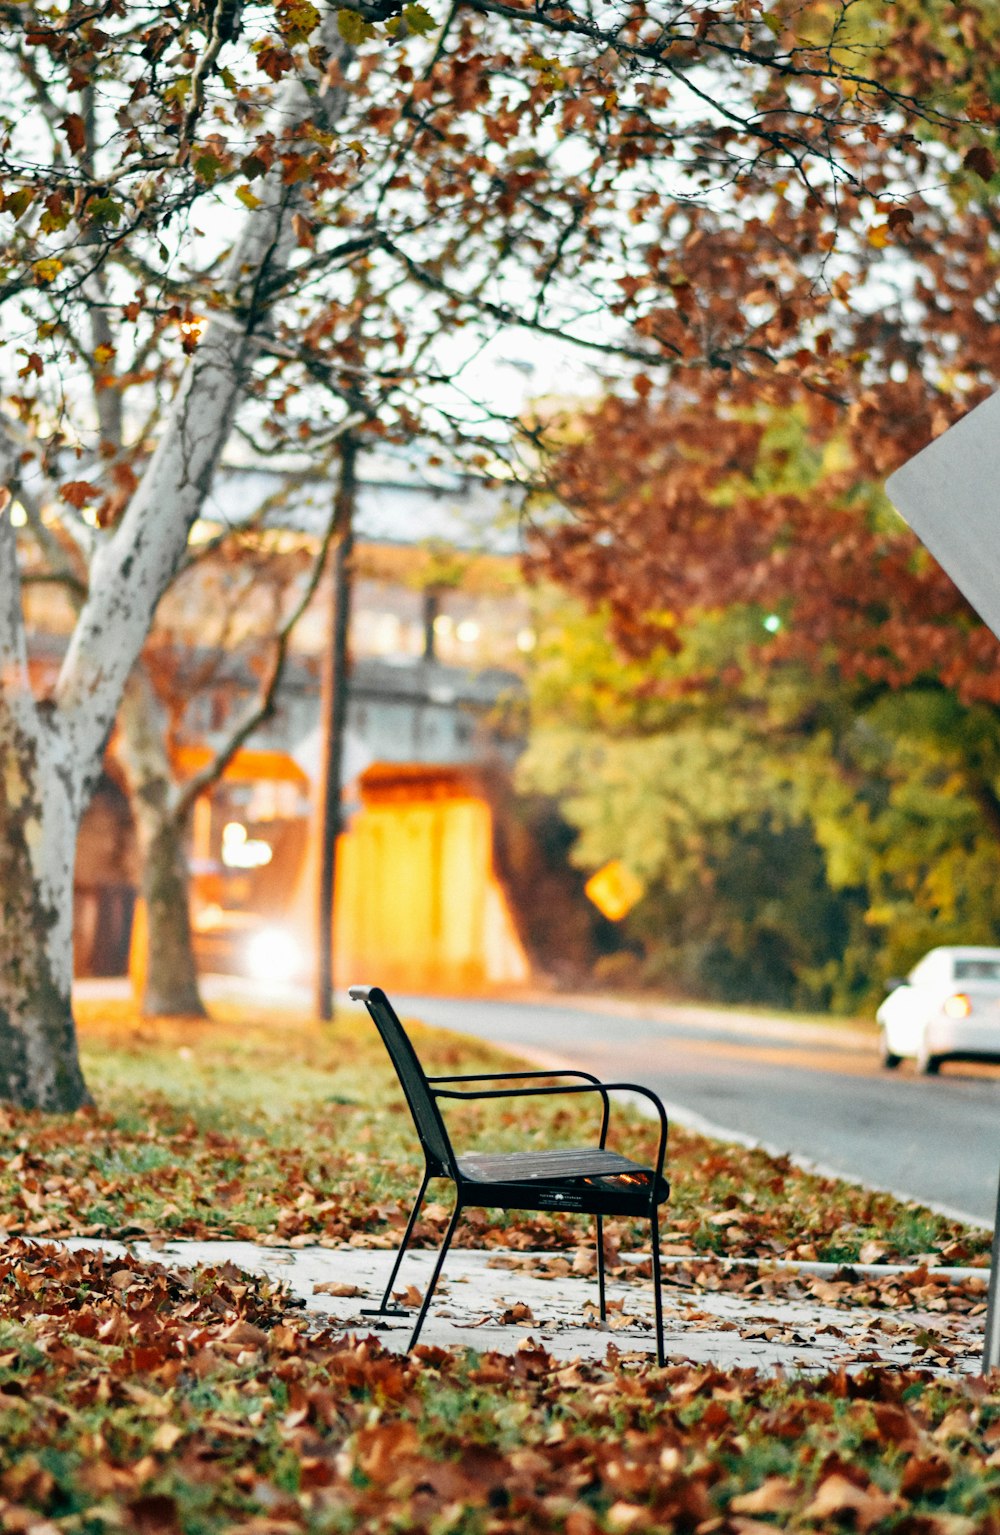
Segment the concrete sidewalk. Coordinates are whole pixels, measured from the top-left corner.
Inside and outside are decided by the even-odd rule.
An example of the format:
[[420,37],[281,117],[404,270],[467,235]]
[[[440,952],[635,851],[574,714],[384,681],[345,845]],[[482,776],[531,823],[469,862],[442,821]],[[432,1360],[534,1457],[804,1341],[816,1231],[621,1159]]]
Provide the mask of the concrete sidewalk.
[[[870,1272],[840,1284],[805,1271],[738,1268],[702,1261],[667,1262],[664,1273],[665,1344],[669,1360],[800,1374],[875,1366],[924,1369],[946,1376],[979,1373],[983,1346],[987,1271],[963,1271],[951,1281],[931,1270],[909,1281],[887,1269],[882,1280],[870,1281]],[[623,1355],[641,1356],[655,1353],[651,1280],[628,1272],[642,1257],[623,1259],[622,1274],[608,1280],[608,1324],[598,1318],[596,1280],[572,1269],[586,1267],[593,1254],[451,1249],[420,1343],[512,1353],[529,1338],[558,1357],[604,1358],[610,1343]],[[79,1238],[62,1244],[73,1249],[88,1248],[183,1268],[230,1264],[247,1273],[269,1277],[288,1287],[291,1307],[322,1325],[362,1335],[373,1334],[388,1348],[405,1350],[415,1313],[430,1275],[435,1253],[419,1249],[407,1255],[394,1293],[411,1309],[411,1319],[363,1316],[360,1307],[378,1304],[391,1268],[392,1251],[358,1247],[280,1247],[232,1241],[119,1242]],[[850,1292],[860,1286],[869,1303],[850,1304]]]

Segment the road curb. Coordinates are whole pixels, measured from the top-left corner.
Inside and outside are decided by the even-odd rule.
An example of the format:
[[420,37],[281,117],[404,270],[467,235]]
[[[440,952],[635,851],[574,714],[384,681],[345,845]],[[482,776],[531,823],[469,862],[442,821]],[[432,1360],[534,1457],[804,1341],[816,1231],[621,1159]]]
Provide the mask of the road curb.
[[[753,1033],[762,1038],[854,1048],[863,1053],[874,1054],[877,1050],[877,1029],[862,1022],[810,1022],[794,1016],[780,1017],[653,998],[641,999],[583,993],[524,991],[517,994],[516,1001],[542,1006],[571,1008],[598,1014],[610,1013],[624,1018],[639,1018],[652,1022],[661,1022],[670,1027],[712,1028],[737,1036]],[[498,996],[497,1001],[516,999]]]
[[[991,1272],[990,1267],[940,1266],[917,1262],[890,1264],[729,1256],[710,1253],[695,1253],[688,1255],[660,1255],[663,1268],[693,1265],[708,1265],[730,1270],[748,1268],[760,1272],[793,1272],[821,1278],[844,1276],[866,1277],[909,1276],[926,1273],[927,1277],[958,1284],[976,1279],[989,1283]],[[623,1261],[643,1261],[646,1255],[629,1253],[620,1254]]]

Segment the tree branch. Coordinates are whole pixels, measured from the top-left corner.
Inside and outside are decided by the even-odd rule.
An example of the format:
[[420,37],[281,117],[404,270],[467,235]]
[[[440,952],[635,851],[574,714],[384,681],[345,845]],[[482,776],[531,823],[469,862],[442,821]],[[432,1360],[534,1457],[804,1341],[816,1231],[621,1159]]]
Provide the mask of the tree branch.
[[[145,638],[158,601],[180,566],[190,529],[201,510],[232,425],[255,346],[253,334],[263,315],[258,297],[273,274],[281,271],[295,245],[289,210],[299,194],[284,184],[280,160],[265,177],[259,206],[247,214],[221,284],[243,325],[235,332],[211,321],[188,365],[160,441],[111,539],[98,550],[92,569],[91,594],[78,621],[66,653],[55,696],[77,757],[95,774],[129,672]],[[322,88],[316,74],[289,79],[276,109],[287,134],[317,124],[330,128],[346,107],[347,91],[341,86]],[[330,6],[321,25],[320,41],[335,55],[348,52],[337,30],[335,7]]]
[[[566,329],[540,323],[529,314],[519,312],[509,305],[501,304],[454,289],[441,278],[412,258],[391,239],[384,236],[381,243],[385,250],[399,259],[413,278],[423,286],[446,296],[458,306],[468,307],[506,324],[511,324],[531,330],[535,333],[569,342],[573,345],[605,355],[624,357],[648,365],[653,365],[663,360],[662,352],[621,344],[602,342],[574,335]],[[665,344],[664,348],[679,360],[682,356],[681,349],[671,344]]]
[[273,712],[286,661],[291,638],[296,625],[314,598],[327,562],[330,547],[339,530],[337,516],[337,502],[335,498],[330,512],[322,541],[311,566],[309,577],[301,594],[277,632],[267,676],[254,703],[231,733],[224,747],[184,785],[174,813],[179,825],[185,821],[198,797],[219,779],[236,753],[259,726],[267,720]]

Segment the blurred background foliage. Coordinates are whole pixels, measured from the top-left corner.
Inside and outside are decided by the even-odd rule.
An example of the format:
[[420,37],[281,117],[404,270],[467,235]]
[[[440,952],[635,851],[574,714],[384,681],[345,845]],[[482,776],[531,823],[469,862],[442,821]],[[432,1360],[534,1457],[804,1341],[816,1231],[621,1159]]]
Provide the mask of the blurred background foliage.
[[[589,874],[618,859],[646,891],[614,930],[619,947],[596,963],[601,979],[707,999],[841,1013],[872,1013],[890,976],[903,974],[935,944],[1000,944],[1000,673],[996,640],[905,525],[882,490],[884,422],[786,379],[784,393],[767,397],[731,374],[653,394],[610,395],[576,414],[552,453],[549,498],[533,506],[538,641],[529,670],[529,746],[518,771],[521,792],[551,798],[575,834],[570,857]],[[935,408],[949,399],[947,378],[912,374]]]
[[682,649],[631,662],[608,650],[606,613],[588,612],[553,588],[538,596],[542,612],[530,683],[530,744],[518,770],[521,792],[551,797],[576,834],[571,856],[586,871],[618,858],[645,883],[645,895],[617,927],[620,948],[600,962],[601,978],[713,999],[850,1013],[872,1009],[889,975],[902,972],[937,942],[1000,942],[1000,840],[988,804],[1000,781],[995,710],[968,706],[929,684],[866,698],[864,689],[797,664],[765,665],[755,655],[769,615],[744,607],[706,615],[687,629]]

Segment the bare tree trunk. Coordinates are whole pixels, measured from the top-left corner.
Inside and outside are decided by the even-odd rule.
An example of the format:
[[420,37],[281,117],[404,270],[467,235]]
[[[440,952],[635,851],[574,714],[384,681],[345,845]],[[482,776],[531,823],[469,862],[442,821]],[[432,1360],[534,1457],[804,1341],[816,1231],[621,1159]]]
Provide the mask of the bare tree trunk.
[[147,955],[141,1011],[144,1016],[175,1015],[208,1017],[199,989],[190,918],[189,872],[182,827],[175,818],[167,816],[162,820],[147,842],[140,831],[140,842],[144,843],[142,892],[147,912]]
[[186,819],[173,778],[165,744],[166,732],[162,709],[141,659],[129,678],[120,712],[117,756],[125,774],[136,823],[142,871],[142,893],[146,910],[146,949],[141,1013],[145,1016],[169,1015],[208,1016],[199,991],[190,920],[190,875],[184,843]]

